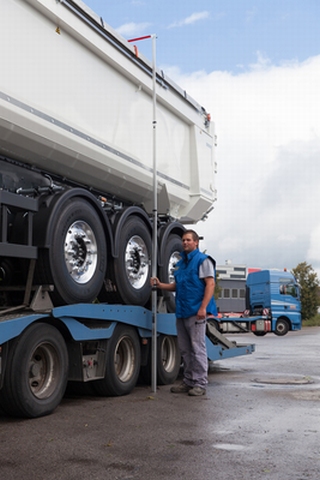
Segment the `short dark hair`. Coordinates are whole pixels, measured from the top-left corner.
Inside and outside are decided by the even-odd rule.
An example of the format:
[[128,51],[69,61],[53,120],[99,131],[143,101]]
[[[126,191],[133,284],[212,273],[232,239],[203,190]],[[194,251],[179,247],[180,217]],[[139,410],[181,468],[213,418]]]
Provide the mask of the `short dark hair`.
[[183,232],[182,238],[187,234],[191,234],[194,241],[199,243],[200,238],[199,237],[199,236],[195,231],[191,229],[188,229]]

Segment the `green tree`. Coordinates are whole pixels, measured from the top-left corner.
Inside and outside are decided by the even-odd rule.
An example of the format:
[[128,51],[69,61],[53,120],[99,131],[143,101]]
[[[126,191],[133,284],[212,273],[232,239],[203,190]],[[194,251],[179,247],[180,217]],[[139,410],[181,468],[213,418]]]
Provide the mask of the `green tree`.
[[305,262],[301,262],[292,271],[293,274],[301,287],[301,300],[302,320],[306,320],[310,319],[316,315],[319,304],[319,299],[318,295],[319,291],[319,280],[316,273],[311,266]]

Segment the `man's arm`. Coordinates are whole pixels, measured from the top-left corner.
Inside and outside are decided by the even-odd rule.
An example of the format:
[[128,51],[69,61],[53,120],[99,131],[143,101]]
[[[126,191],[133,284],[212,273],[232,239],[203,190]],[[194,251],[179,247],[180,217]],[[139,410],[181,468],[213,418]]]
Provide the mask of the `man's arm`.
[[215,287],[215,281],[213,277],[206,277],[203,279],[205,283],[205,287],[204,296],[200,307],[197,315],[198,319],[205,319],[206,317],[206,309],[210,301],[213,296]]
[[150,282],[152,287],[153,286],[157,286],[155,287],[162,290],[171,291],[175,291],[176,289],[176,284],[175,282],[169,283],[161,283],[157,277],[151,277]]

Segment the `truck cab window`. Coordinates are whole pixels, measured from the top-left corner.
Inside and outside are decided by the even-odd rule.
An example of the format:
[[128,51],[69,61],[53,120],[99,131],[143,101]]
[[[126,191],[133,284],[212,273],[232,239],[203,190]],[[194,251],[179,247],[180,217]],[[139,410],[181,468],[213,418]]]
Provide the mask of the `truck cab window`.
[[293,283],[289,283],[287,284],[281,284],[280,287],[280,294],[287,295],[291,295],[291,296],[296,298],[298,296],[297,294],[297,290],[294,284]]

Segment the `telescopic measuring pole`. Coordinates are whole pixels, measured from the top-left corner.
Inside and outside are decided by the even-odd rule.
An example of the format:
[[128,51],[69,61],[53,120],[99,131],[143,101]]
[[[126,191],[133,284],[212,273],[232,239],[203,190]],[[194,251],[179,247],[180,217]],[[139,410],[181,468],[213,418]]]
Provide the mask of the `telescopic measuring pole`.
[[[152,123],[153,129],[153,219],[152,242],[152,277],[157,277],[157,212],[158,208],[157,203],[157,181],[156,132],[157,121],[156,114],[157,113],[156,108],[156,34],[146,36],[140,37],[129,40],[129,42],[133,42],[148,39],[152,39],[152,68],[153,90],[153,119]],[[151,382],[152,392],[156,394],[157,386],[157,291],[155,286],[152,289],[152,363]]]

